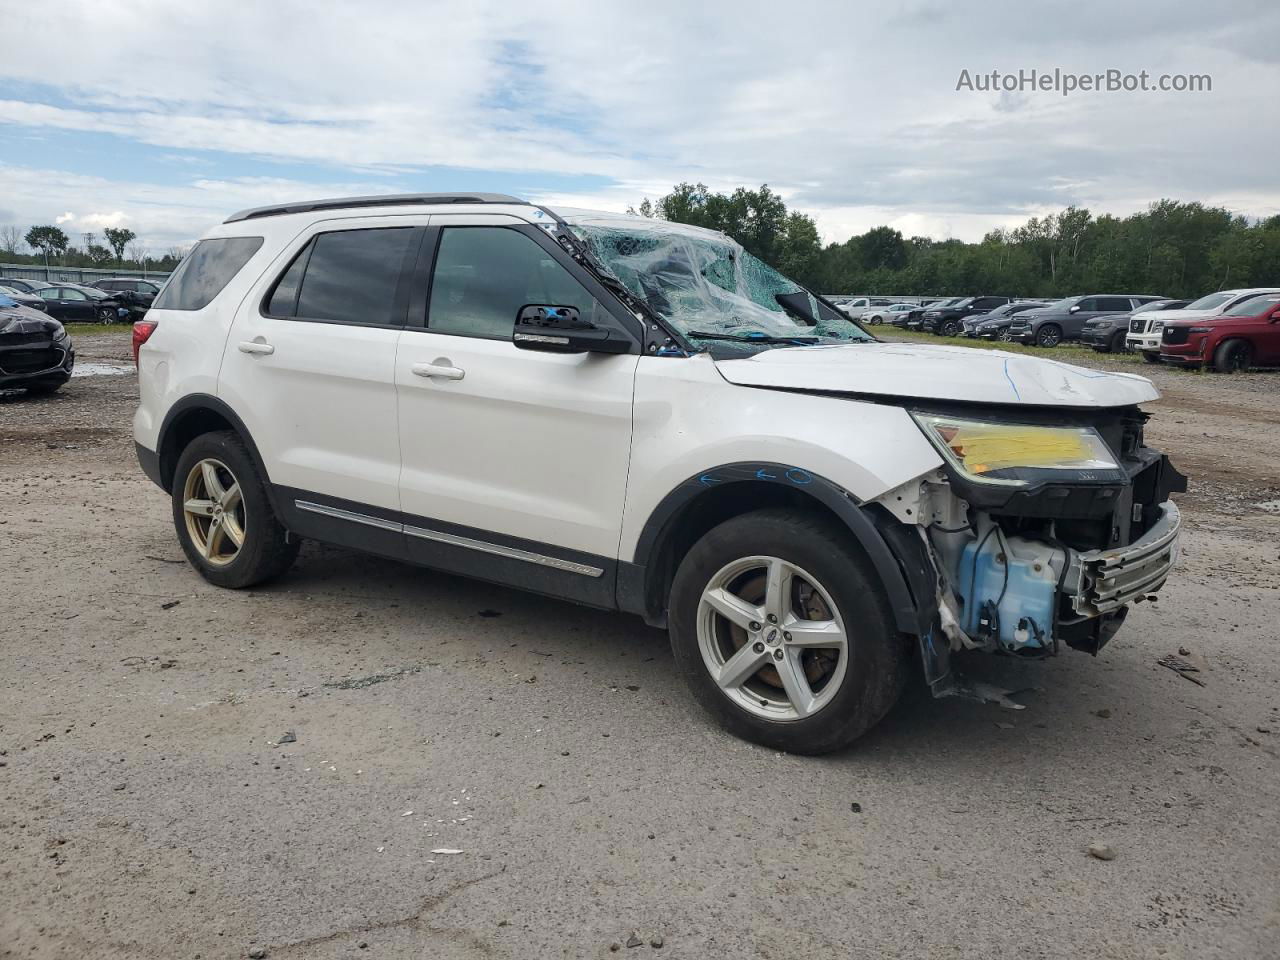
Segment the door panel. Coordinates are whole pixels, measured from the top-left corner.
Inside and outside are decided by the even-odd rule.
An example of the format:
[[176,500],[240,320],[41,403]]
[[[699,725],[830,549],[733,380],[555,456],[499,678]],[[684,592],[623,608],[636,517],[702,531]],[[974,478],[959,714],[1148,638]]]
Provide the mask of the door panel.
[[[417,516],[428,531],[442,529],[485,543],[506,544],[601,573],[488,556],[489,578],[506,580],[521,567],[541,584],[550,568],[564,585],[533,587],[598,602],[611,599],[612,585],[603,581],[617,555],[631,441],[633,382],[639,355],[558,354],[519,349],[509,339],[519,307],[532,303],[579,306],[583,317],[605,325],[616,322],[599,300],[565,269],[561,260],[521,233],[491,225],[492,242],[476,242],[481,235],[452,233],[481,229],[463,217],[433,216],[432,225],[445,223],[436,257],[426,328],[410,326],[402,333],[396,363],[402,460],[401,503],[410,525]],[[427,562],[465,563],[480,563],[477,552],[422,536],[409,536],[409,549]]]
[[[422,228],[375,229],[386,224],[347,220],[339,228],[323,225],[298,239],[242,303],[226,345],[219,381],[219,395],[240,414],[258,447],[273,485],[389,510],[399,509],[399,453],[395,375],[396,348],[404,317],[404,268],[415,259]],[[269,294],[282,272],[293,284],[286,306]],[[296,313],[299,303],[315,316],[272,316],[266,312]],[[289,264],[306,258],[305,271]]]

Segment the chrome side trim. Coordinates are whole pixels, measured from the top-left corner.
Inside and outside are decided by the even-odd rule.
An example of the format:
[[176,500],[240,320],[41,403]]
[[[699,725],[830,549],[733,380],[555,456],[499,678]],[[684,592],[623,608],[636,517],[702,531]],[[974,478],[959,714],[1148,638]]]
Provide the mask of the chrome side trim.
[[295,505],[298,509],[335,518],[363,524],[396,532],[402,532],[403,526],[399,522],[371,516],[301,500],[295,500]]
[[302,500],[294,500],[295,506],[301,510],[374,527],[490,554],[549,567],[563,571],[596,578],[601,577],[605,571],[601,568],[492,543],[411,525]]
[[474,539],[409,525],[404,525],[404,532],[412,536],[478,551],[494,555],[523,561],[595,578],[604,574],[603,569],[510,547],[490,543]]

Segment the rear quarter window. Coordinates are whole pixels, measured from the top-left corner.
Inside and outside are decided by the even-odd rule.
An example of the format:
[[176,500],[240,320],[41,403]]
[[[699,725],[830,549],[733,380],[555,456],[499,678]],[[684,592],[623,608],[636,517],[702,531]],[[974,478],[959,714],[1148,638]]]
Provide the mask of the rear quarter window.
[[185,310],[199,310],[209,304],[263,244],[263,237],[231,237],[201,240],[195,247],[170,278],[153,305],[155,309]]

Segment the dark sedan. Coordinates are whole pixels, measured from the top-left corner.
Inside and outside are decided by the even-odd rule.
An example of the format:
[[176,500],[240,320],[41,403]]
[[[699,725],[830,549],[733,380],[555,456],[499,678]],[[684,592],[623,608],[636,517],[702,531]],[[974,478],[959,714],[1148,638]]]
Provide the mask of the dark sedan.
[[45,302],[49,314],[62,322],[103,323],[123,322],[129,318],[129,308],[116,298],[94,288],[66,283],[48,287],[35,291]]
[[0,388],[24,387],[30,393],[47,393],[55,391],[69,379],[74,365],[75,353],[70,339],[61,323],[46,314],[21,306],[9,297],[0,296]]
[[15,301],[22,306],[44,312],[47,310],[44,300],[34,293],[10,284],[8,280],[0,279],[0,295],[6,296]]
[[997,339],[1009,341],[1008,330],[1016,314],[1032,309],[1044,307],[1044,303],[1040,301],[1016,301],[994,309],[988,313],[966,318],[963,322],[963,334],[968,337],[993,340]]
[[26,278],[20,278],[0,277],[0,284],[25,293],[34,293],[38,290],[53,285],[45,281],[34,280]]

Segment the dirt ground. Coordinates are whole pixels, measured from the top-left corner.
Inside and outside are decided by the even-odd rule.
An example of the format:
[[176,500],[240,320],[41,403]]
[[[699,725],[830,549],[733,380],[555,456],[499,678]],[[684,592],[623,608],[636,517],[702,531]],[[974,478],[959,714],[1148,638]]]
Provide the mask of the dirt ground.
[[[1223,377],[1149,368],[1165,396],[1147,433],[1191,477],[1182,560],[1158,602],[1137,605],[1120,635],[1096,660],[1071,651],[1046,664],[984,658],[968,666],[978,677],[1025,693],[1023,712],[909,692],[882,725],[850,751],[817,760],[774,754],[722,734],[696,709],[675,675],[665,636],[633,620],[308,543],[290,575],[268,588],[235,594],[205,585],[181,559],[166,499],[136,468],[129,429],[137,385],[133,374],[78,377],[50,399],[0,393],[0,958],[127,958],[558,957],[811,958],[1280,958],[1280,396],[1280,373]],[[77,337],[80,361],[126,361],[126,335]],[[1199,686],[1155,662],[1182,647],[1201,668]],[[1093,842],[1114,848],[1110,862],[1087,855]]]

